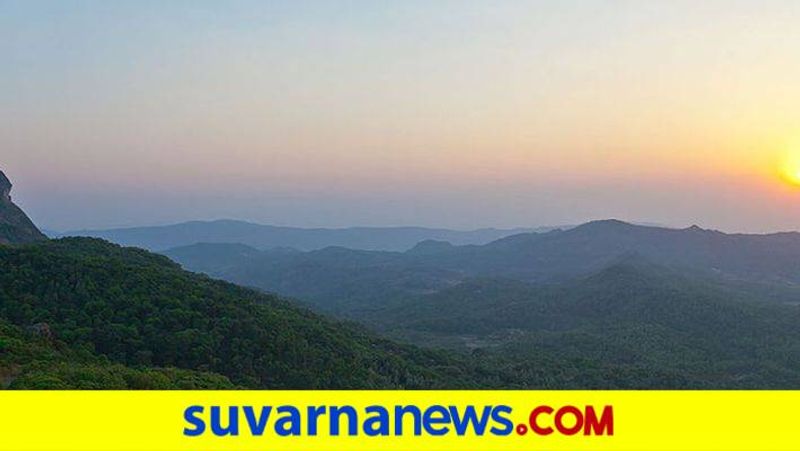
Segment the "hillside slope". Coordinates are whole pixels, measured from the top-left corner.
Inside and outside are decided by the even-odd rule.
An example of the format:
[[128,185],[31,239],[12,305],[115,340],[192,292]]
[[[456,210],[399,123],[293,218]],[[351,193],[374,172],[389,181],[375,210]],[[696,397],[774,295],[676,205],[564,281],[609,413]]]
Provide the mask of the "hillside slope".
[[238,385],[256,388],[397,388],[466,387],[480,385],[479,377],[465,365],[443,354],[395,344],[352,326],[334,322],[293,306],[277,298],[186,272],[165,258],[139,250],[123,248],[94,239],[65,239],[20,247],[0,246],[0,319],[22,328],[45,322],[57,338],[72,350],[102,356],[111,362],[136,367],[172,367],[217,373],[225,376]]

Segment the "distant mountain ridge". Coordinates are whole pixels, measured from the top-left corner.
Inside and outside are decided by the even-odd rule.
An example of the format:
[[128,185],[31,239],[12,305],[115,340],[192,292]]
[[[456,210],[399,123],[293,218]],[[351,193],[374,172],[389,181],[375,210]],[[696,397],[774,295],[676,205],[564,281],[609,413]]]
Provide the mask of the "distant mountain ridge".
[[635,254],[661,265],[674,266],[741,279],[791,283],[800,283],[800,233],[793,232],[766,234],[728,234],[695,226],[683,229],[636,225],[616,220],[604,220],[591,222],[565,231],[543,234],[524,234],[501,239],[482,248],[476,260],[492,260],[491,268],[477,263],[474,271],[492,272],[529,280],[540,280],[584,274],[603,267],[624,254]]
[[0,244],[21,244],[44,240],[46,238],[33,223],[23,211],[12,202],[10,194],[12,188],[12,184],[2,171],[0,171]]
[[565,281],[598,271],[622,259],[637,257],[664,267],[675,268],[726,283],[768,285],[776,289],[800,289],[800,233],[782,233],[767,235],[731,235],[696,227],[677,229],[636,225],[614,220],[592,222],[567,230],[519,234],[503,238],[484,245],[455,246],[444,242],[427,240],[406,252],[380,252],[335,248],[293,253],[235,249],[227,249],[230,245],[218,244],[214,247],[191,246],[172,249],[163,253],[189,269],[202,272],[240,284],[299,298],[325,310],[346,314],[374,307],[376,302],[389,303],[410,294],[440,290],[474,277],[499,277],[531,283],[551,283]]
[[163,251],[171,248],[201,243],[234,243],[247,245],[259,249],[268,249],[276,247],[289,247],[306,251],[335,246],[368,250],[404,251],[425,240],[440,240],[462,245],[471,244],[484,244],[506,236],[539,230],[530,228],[502,229],[488,228],[469,231],[419,227],[362,227],[340,228],[303,228],[265,225],[233,220],[218,220],[214,221],[192,221],[172,225],[101,230],[84,230],[61,233],[60,236],[82,236],[100,238],[122,245],[139,247],[154,251]]

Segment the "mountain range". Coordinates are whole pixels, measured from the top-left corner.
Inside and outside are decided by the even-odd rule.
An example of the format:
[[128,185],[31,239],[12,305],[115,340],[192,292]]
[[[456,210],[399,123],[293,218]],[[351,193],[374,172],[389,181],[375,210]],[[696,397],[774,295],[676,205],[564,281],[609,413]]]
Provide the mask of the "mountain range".
[[[636,225],[610,220],[593,222],[568,230],[519,234],[484,245],[456,246],[442,241],[426,241],[405,252],[375,252],[334,247],[308,252],[286,249],[261,251],[236,244],[203,244],[173,249],[165,253],[188,269],[297,299],[314,309],[359,322],[384,335],[404,342],[514,361],[539,361],[544,356],[577,367],[576,386],[608,387],[613,386],[723,388],[780,388],[800,386],[800,266],[800,235],[793,233],[762,235],[730,235],[700,228],[674,229]],[[599,363],[615,369],[602,380],[591,380]]]
[[456,246],[442,241],[424,241],[406,252],[380,252],[331,247],[315,251],[303,252],[285,248],[262,251],[239,244],[218,244],[202,243],[168,250],[163,253],[190,270],[202,272],[240,284],[299,298],[327,311],[369,308],[395,298],[413,294],[434,292],[476,277],[504,278],[530,283],[554,283],[567,281],[599,271],[621,260],[635,257],[666,268],[671,268],[745,291],[760,290],[770,299],[793,295],[800,281],[800,233],[784,233],[765,235],[731,235],[696,227],[677,229],[635,225],[613,220],[590,222],[572,229],[514,235],[483,245]]
[[457,244],[484,244],[503,237],[529,231],[553,229],[549,227],[534,229],[499,229],[489,228],[467,231],[418,227],[358,227],[334,229],[330,228],[302,228],[265,225],[233,220],[218,220],[214,221],[195,221],[163,226],[126,228],[102,230],[83,230],[52,234],[56,237],[65,236],[79,236],[99,238],[125,246],[134,246],[154,251],[161,251],[176,247],[200,243],[240,243],[259,249],[267,249],[279,247],[289,247],[300,250],[314,250],[332,246],[338,246],[356,249],[375,250],[404,251],[427,239],[444,240]]

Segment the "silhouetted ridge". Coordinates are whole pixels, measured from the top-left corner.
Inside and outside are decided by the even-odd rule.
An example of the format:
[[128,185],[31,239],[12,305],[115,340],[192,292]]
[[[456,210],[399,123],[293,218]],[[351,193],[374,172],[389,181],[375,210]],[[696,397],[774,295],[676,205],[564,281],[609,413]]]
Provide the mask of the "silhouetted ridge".
[[24,212],[12,202],[10,194],[12,188],[12,184],[2,171],[0,171],[0,244],[20,244],[33,242],[47,239],[45,235],[41,233]]

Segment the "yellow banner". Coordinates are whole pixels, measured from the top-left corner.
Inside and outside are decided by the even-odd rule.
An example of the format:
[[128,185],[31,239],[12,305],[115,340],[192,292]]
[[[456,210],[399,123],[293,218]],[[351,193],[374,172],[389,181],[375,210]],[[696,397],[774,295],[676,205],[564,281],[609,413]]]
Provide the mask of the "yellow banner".
[[586,391],[564,392],[528,391],[264,391],[104,392],[78,391],[70,392],[0,392],[0,450],[72,451],[275,450],[282,451],[373,450],[480,451],[584,450],[647,451],[757,451],[800,450],[800,392],[696,392],[630,391],[620,392]]

